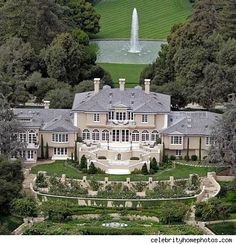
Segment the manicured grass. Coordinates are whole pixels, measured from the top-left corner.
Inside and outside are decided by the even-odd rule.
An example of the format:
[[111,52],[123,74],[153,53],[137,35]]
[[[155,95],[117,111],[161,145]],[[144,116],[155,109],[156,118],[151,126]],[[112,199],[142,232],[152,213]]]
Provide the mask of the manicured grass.
[[139,83],[140,74],[146,66],[147,65],[139,64],[123,64],[103,63],[99,63],[99,65],[111,74],[113,80],[116,87],[120,86],[119,85],[119,78],[125,78],[126,80],[126,85],[124,85],[128,88],[132,88],[140,84]]
[[208,225],[208,229],[209,227],[215,234],[220,235],[236,235],[236,223],[235,223],[223,222],[225,223],[221,223]]
[[10,215],[6,216],[0,216],[0,225],[1,225],[5,226],[8,231],[6,232],[8,233],[1,233],[0,231],[0,235],[3,234],[9,234],[19,226],[23,223],[23,219],[22,218]]
[[101,28],[100,32],[94,38],[130,38],[131,21],[133,8],[136,7],[138,12],[139,18],[139,22],[140,38],[145,39],[166,39],[168,34],[170,33],[171,28],[174,24],[183,23],[190,14],[191,14],[192,8],[189,0],[129,0],[102,0],[95,6],[96,10],[101,16],[100,24]]
[[[155,175],[141,175],[137,174],[125,175],[112,175],[102,174],[88,175],[87,179],[100,180],[98,181],[104,180],[104,178],[108,176],[110,181],[126,181],[127,176],[133,181],[147,181],[149,177],[153,177],[153,180],[167,180],[171,175],[178,179],[183,178],[188,178],[190,174],[196,173],[200,176],[206,176],[208,172],[213,171],[217,171],[217,168],[206,168],[181,165],[176,165],[176,167],[158,171]],[[55,161],[54,163],[50,164],[37,165],[32,168],[31,172],[35,174],[39,171],[47,171],[49,175],[55,175],[60,176],[65,173],[67,177],[72,178],[82,179],[83,176],[87,174],[80,172],[74,168],[68,165],[63,161]]]

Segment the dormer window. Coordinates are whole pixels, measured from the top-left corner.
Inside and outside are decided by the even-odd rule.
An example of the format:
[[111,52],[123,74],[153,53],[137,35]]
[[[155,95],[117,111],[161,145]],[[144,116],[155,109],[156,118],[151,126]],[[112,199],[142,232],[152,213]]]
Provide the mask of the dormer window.
[[182,145],[182,136],[171,136],[171,145]]
[[99,113],[95,113],[93,117],[94,122],[99,122],[100,120],[100,114]]
[[128,120],[134,120],[134,116],[133,112],[128,112]]

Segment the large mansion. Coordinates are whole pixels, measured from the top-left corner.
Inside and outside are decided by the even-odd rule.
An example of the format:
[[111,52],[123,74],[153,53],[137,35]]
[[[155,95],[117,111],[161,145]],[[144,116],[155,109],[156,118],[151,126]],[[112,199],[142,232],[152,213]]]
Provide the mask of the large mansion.
[[[21,155],[29,162],[36,162],[41,156],[41,140],[43,140],[44,150],[47,144],[49,157],[53,159],[63,159],[70,158],[76,144],[78,148],[77,152],[79,157],[84,154],[90,159],[95,161],[97,165],[108,170],[107,164],[117,167],[122,164],[127,166],[131,162],[130,158],[135,157],[132,169],[141,165],[141,162],[146,161],[151,157],[155,156],[159,162],[164,149],[166,154],[185,157],[188,149],[189,156],[196,155],[202,158],[207,155],[207,152],[211,143],[210,137],[211,127],[219,115],[211,112],[189,112],[183,111],[179,112],[171,111],[170,100],[170,96],[154,92],[150,92],[150,80],[146,79],[144,89],[139,86],[131,89],[125,89],[125,79],[119,79],[119,88],[112,88],[106,85],[100,90],[100,79],[94,79],[94,91],[80,93],[75,95],[74,101],[72,109],[50,109],[48,102],[45,101],[45,108],[32,109],[18,108],[13,110],[25,128],[25,133],[20,134],[20,140],[27,142],[27,148]],[[75,144],[75,140],[79,137],[84,141]]]

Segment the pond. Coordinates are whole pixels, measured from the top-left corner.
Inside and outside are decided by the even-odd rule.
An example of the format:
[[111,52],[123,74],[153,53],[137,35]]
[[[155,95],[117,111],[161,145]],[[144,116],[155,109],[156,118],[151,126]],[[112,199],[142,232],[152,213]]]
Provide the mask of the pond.
[[141,45],[141,49],[140,53],[131,53],[129,52],[130,46],[130,41],[128,40],[94,40],[89,43],[92,44],[96,44],[98,48],[97,55],[97,62],[100,63],[108,63],[135,64],[150,64],[154,62],[158,56],[158,53],[161,49],[161,44],[167,43],[163,40],[164,41],[146,41],[148,40],[143,41],[139,41],[140,47]]

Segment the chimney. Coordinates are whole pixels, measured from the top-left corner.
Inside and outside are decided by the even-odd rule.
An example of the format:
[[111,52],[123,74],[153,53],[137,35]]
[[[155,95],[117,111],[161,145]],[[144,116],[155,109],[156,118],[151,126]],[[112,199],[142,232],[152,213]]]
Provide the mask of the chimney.
[[45,101],[43,101],[44,103],[44,109],[49,109],[50,107],[50,101],[43,100]]
[[144,81],[145,89],[145,93],[148,94],[150,93],[150,81],[152,80],[148,79],[145,79]]
[[94,78],[94,92],[95,94],[99,92],[100,82],[100,78]]
[[124,91],[125,89],[125,79],[123,78],[121,78],[119,79],[120,91]]

